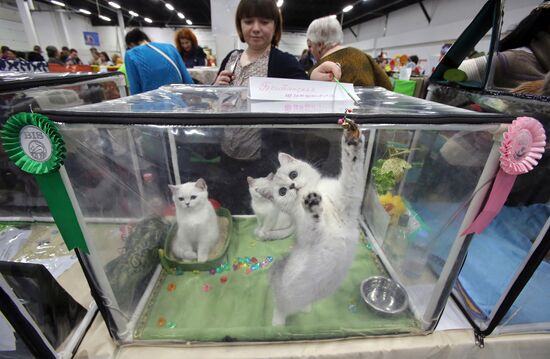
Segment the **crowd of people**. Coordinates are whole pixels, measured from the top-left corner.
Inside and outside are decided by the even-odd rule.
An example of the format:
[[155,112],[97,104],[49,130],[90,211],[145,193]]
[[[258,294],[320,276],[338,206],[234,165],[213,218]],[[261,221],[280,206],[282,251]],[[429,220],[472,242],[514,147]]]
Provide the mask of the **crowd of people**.
[[[330,80],[336,79],[359,86],[379,86],[392,90],[391,76],[396,77],[403,68],[411,70],[409,76],[421,76],[425,74],[425,68],[419,64],[419,58],[415,55],[400,55],[390,59],[383,51],[375,59],[359,49],[343,45],[343,30],[337,18],[328,16],[314,20],[309,26],[307,32],[307,47],[299,58],[280,50],[278,46],[282,35],[282,16],[274,0],[241,0],[238,6],[235,21],[237,32],[241,41],[246,44],[246,49],[232,50],[221,63],[214,85],[246,85],[250,76],[260,76],[299,79]],[[182,28],[175,33],[174,44],[152,42],[144,31],[137,29],[130,30],[126,36],[127,52],[124,59],[117,52],[111,55],[92,47],[90,65],[108,66],[125,64],[132,94],[150,90],[171,82],[192,83],[192,79],[187,70],[194,67],[215,65],[216,61],[208,48],[200,46],[196,35],[188,28]],[[63,46],[60,51],[54,46],[46,46],[47,61],[39,45],[29,52],[17,52],[3,45],[1,57],[5,60],[14,60],[21,58],[31,61],[45,61],[49,64],[68,65],[79,65],[83,64],[76,49]],[[542,58],[545,65],[546,59],[539,43],[549,42],[542,26],[530,36],[519,37],[530,39],[530,43],[512,44],[517,47],[529,48],[534,58]],[[464,63],[470,79],[475,79],[486,58],[485,54],[473,50],[469,58],[478,60]],[[508,57],[508,62],[517,60],[524,52],[515,51],[505,41],[500,46],[502,55],[497,55],[497,59]],[[453,44],[447,43],[441,49],[441,59]],[[532,68],[537,72],[533,79],[543,72],[537,62]],[[522,63],[531,63],[530,58]],[[517,81],[510,85],[519,86]]]

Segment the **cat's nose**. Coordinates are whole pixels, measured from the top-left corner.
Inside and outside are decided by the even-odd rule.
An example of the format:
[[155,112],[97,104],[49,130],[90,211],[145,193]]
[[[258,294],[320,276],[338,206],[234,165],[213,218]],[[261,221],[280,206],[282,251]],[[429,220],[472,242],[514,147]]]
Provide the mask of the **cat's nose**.
[[295,189],[296,188],[294,183],[293,183],[288,187],[291,189]]
[[190,204],[191,203],[186,203],[188,202],[185,203],[188,208]]

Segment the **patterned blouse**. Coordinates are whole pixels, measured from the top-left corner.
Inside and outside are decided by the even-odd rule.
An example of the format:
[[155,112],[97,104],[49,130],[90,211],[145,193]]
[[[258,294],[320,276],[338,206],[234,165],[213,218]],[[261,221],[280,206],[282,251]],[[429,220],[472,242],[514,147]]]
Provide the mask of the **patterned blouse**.
[[[222,148],[223,152],[234,159],[251,161],[261,159],[261,131],[257,129],[244,127],[240,128],[225,128],[222,143]],[[248,86],[250,77],[267,77],[270,48],[270,46],[259,58],[243,67],[240,62],[242,52],[238,51],[234,51],[227,62],[225,69],[230,71],[234,67],[233,74],[234,78],[230,86]]]

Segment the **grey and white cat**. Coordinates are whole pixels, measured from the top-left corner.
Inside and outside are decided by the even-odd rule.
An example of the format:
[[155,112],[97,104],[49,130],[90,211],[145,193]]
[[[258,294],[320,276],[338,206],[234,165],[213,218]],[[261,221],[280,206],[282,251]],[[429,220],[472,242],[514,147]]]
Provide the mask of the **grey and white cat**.
[[365,181],[364,161],[365,157],[365,140],[363,135],[356,140],[349,131],[345,129],[341,143],[341,173],[337,179],[324,177],[310,164],[284,153],[279,154],[280,167],[272,180],[272,186],[264,191],[273,195],[273,202],[279,209],[294,218],[296,241],[289,255],[283,259],[275,263],[271,270],[270,277],[274,300],[273,325],[285,325],[287,316],[309,309],[313,303],[334,293],[345,278],[354,258],[359,237],[359,216]]
[[257,237],[262,240],[275,240],[285,238],[294,232],[294,227],[290,216],[282,211],[273,204],[273,198],[271,193],[262,192],[262,189],[271,186],[274,174],[270,173],[268,176],[260,178],[247,177],[251,199],[251,206],[256,216],[258,224],[254,232]]
[[176,237],[172,242],[171,251],[174,256],[179,259],[190,260],[196,260],[199,262],[205,262],[212,248],[216,243],[219,237],[219,230],[217,217],[214,209],[208,198],[207,186],[205,180],[201,178],[194,182],[189,182],[179,185],[168,185],[172,192],[172,196],[176,209],[176,218],[178,227]]

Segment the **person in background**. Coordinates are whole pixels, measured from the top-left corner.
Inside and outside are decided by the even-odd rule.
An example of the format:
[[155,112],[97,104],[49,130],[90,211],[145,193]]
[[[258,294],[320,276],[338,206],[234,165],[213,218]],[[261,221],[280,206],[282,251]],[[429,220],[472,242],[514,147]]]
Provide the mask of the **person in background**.
[[[296,57],[277,48],[282,34],[282,17],[275,0],[241,0],[237,7],[235,21],[237,32],[241,41],[247,44],[245,50],[233,50],[222,61],[215,85],[232,86],[248,86],[250,77],[270,77],[306,80],[308,77]],[[236,213],[246,213],[249,205],[243,199],[248,197],[247,176],[258,177],[269,173],[269,166],[276,158],[269,158],[277,153],[277,141],[285,137],[281,135],[278,139],[262,140],[262,130],[254,127],[224,128],[221,144],[221,166],[227,171],[228,175],[224,180],[224,185],[231,189],[231,193],[225,193],[221,192],[214,195],[226,206]],[[264,141],[270,141],[270,150],[266,151],[263,147]]]
[[316,63],[316,59],[311,52],[311,48],[309,46],[308,49],[304,49],[304,50],[299,61],[302,66],[307,73]]
[[118,66],[123,64],[123,60],[121,56],[117,53],[116,53],[112,55],[112,61],[115,66]]
[[341,25],[336,18],[328,16],[314,20],[309,26],[307,32],[307,41],[312,53],[317,61],[317,64],[312,69],[312,74],[319,65],[326,61],[330,61],[341,65],[341,81],[351,83],[357,86],[380,86],[390,90],[392,89],[391,82],[386,74],[369,55],[358,49],[350,47],[345,47],[341,45],[343,41],[343,33]]
[[40,46],[39,45],[35,45],[33,48],[33,51],[29,52],[27,58],[29,59],[27,60],[33,62],[40,61],[45,61],[43,56],[42,55],[42,50]]
[[8,50],[10,50],[9,47],[4,45],[4,46],[1,47],[1,59],[5,59],[5,57],[7,53]]
[[65,64],[60,58],[60,54],[58,50],[55,46],[50,45],[46,47],[46,52],[48,56],[48,64],[52,64],[65,65]]
[[90,51],[92,58],[90,65],[101,65],[99,52],[95,47],[92,47],[91,46]]
[[100,65],[103,66],[109,66],[113,65],[108,55],[105,51],[103,51],[99,53]]
[[244,50],[233,50],[223,59],[215,84],[222,85],[247,86],[249,77],[255,76],[300,79],[308,79],[304,69],[293,55],[283,52],[276,47],[280,40],[282,33],[282,17],[274,0],[241,0],[236,10],[236,26],[241,42],[245,42],[248,47]]
[[[546,1],[537,7],[517,25],[517,27],[500,41],[498,51],[493,55],[492,64],[494,68],[493,81],[495,87],[509,89],[514,92],[538,94],[543,91],[541,85],[544,86],[545,80],[550,69],[550,1]],[[487,66],[488,56],[483,56],[463,61],[459,68],[467,74],[469,80],[481,82],[484,78]]]
[[73,48],[69,50],[69,54],[66,60],[66,64],[69,65],[81,65],[82,63],[82,62],[78,56],[78,51],[75,49]]
[[148,36],[141,29],[136,28],[127,33],[125,39],[126,45],[130,50],[126,52],[124,61],[128,78],[130,85],[130,94],[136,94],[156,89],[161,86],[174,83],[183,83],[192,84],[193,80],[187,71],[181,57],[173,45],[163,43],[151,42]]
[[63,46],[59,56],[60,60],[65,64],[69,56],[69,48],[67,46]]
[[2,59],[7,60],[17,60],[18,57],[17,56],[15,51],[10,49],[8,49],[3,52],[3,54]]
[[192,30],[187,28],[183,28],[176,32],[175,37],[175,43],[178,50],[187,68],[191,68],[195,66],[206,66],[206,55],[203,49],[199,45],[196,37]]

